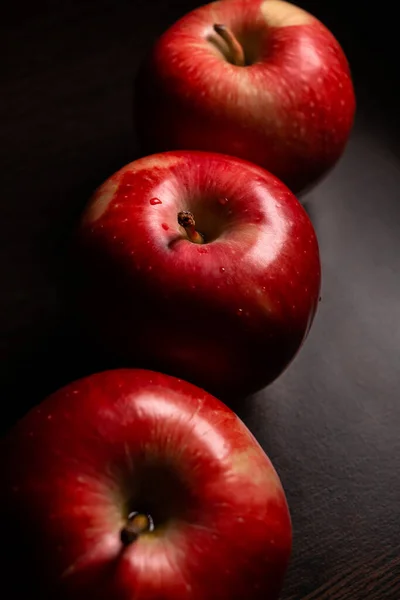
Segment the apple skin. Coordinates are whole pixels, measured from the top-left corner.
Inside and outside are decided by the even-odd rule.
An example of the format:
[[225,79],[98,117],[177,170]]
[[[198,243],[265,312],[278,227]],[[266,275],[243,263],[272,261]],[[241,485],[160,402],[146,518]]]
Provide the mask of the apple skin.
[[[223,0],[199,8],[184,16],[160,37],[138,75],[135,96],[135,111],[139,139],[144,152],[149,153],[178,149],[213,151],[237,156],[260,165],[275,174],[295,193],[310,187],[332,168],[344,150],[352,127],[355,110],[355,97],[348,62],[337,40],[321,22],[297,6],[276,0]],[[250,64],[243,67],[232,64],[227,60],[227,46],[213,30],[214,23],[228,26],[244,49]]]
[[[74,244],[79,285],[76,294],[89,331],[117,366],[150,368],[183,378],[196,384],[223,400],[242,397],[262,388],[280,375],[297,353],[311,326],[318,303],[321,278],[318,244],[312,224],[304,209],[290,191],[270,173],[242,160],[212,153],[177,151],[143,158],[126,166],[112,176],[96,191],[83,215]],[[199,229],[209,242],[202,245],[191,243],[177,221],[178,211],[192,211]]]
[[[274,600],[278,597],[291,551],[291,523],[284,492],[273,466],[251,433],[235,414],[218,400],[189,383],[151,371],[121,369],[93,375],[71,384],[55,393],[21,420],[2,442],[0,459],[2,484],[0,494],[3,586],[8,577],[7,598],[11,600],[26,598],[77,600],[203,600]],[[155,531],[142,534],[130,545],[123,545],[120,535],[131,510],[148,511],[154,518]]]

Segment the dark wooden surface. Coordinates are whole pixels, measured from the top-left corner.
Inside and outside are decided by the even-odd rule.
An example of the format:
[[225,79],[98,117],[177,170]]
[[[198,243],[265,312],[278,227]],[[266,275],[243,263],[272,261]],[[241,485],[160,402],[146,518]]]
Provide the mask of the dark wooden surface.
[[[329,0],[323,3],[304,1],[301,5],[318,15],[337,35],[351,60],[359,103],[355,128],[345,156],[328,178],[304,198],[320,240],[323,269],[323,293],[319,312],[306,346],[285,375],[242,407],[240,414],[275,462],[287,492],[294,525],[294,552],[283,595],[283,600],[400,600],[400,197],[398,40],[395,20],[360,1]],[[109,366],[81,336],[67,300],[68,279],[64,266],[70,232],[92,189],[114,171],[137,155],[131,112],[133,75],[154,38],[180,15],[199,4],[194,0],[70,1],[22,3],[17,0],[2,10],[1,34],[2,74],[0,81],[1,129],[1,303],[0,307],[2,431],[47,394],[74,378]]]

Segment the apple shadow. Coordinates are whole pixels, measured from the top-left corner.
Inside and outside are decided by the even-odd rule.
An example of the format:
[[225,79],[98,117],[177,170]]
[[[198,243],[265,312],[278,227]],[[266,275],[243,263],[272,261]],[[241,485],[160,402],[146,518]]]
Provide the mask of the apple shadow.
[[304,209],[309,217],[312,222],[316,216],[315,203],[316,203],[315,196],[314,194],[308,194],[303,197],[299,197],[299,199]]
[[[261,390],[247,396],[236,397],[231,399],[223,399],[224,403],[232,410],[236,413],[239,418],[246,422],[257,415],[257,407],[262,397],[262,400],[267,407],[269,403],[268,396],[269,385]],[[264,400],[265,396],[268,399]]]

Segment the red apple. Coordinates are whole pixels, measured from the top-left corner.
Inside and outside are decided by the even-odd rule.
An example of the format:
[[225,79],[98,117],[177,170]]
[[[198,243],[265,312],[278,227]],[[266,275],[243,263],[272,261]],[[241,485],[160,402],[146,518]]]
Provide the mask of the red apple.
[[355,99],[348,63],[339,43],[321,22],[297,6],[277,0],[221,0],[196,9],[178,21],[157,42],[138,79],[136,109],[139,136],[146,153],[177,149],[190,149],[220,152],[247,159],[271,171],[296,192],[314,183],[333,166],[343,152],[352,126],[355,108]]
[[27,415],[6,438],[1,447],[1,500],[2,588],[9,600],[28,598],[78,600],[271,600],[278,597],[291,548],[291,523],[283,489],[273,466],[250,432],[234,413],[215,398],[188,383],[155,372],[135,370],[116,370],[94,375],[71,384],[54,394]]
[[[304,209],[288,189],[272,175],[258,167],[238,159],[221,155],[186,151],[149,156],[129,164],[111,177],[98,189],[86,210],[78,234],[78,258],[83,278],[82,301],[87,319],[101,344],[122,359],[124,366],[144,366],[172,374],[193,382],[221,398],[244,395],[259,389],[276,378],[294,357],[308,333],[318,302],[320,286],[320,264],[317,240],[311,223]],[[183,211],[191,211],[204,243],[195,243],[196,230],[187,224],[185,230],[179,223],[184,221]]]

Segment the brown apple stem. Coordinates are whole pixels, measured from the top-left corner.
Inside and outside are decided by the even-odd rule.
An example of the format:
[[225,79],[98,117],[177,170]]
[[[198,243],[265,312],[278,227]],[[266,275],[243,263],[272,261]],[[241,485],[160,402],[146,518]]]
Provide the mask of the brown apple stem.
[[194,243],[200,244],[204,244],[204,239],[203,235],[198,232],[195,228],[195,221],[194,217],[192,213],[188,211],[182,211],[178,213],[178,224],[184,228],[189,240]]
[[229,49],[231,58],[233,64],[239,66],[245,66],[245,57],[243,49],[231,30],[226,26],[222,24],[215,24],[213,28],[216,33],[225,41]]
[[151,530],[152,526],[151,520],[146,514],[140,513],[136,513],[129,518],[127,523],[121,531],[120,537],[123,544],[128,545],[134,542],[141,534]]

